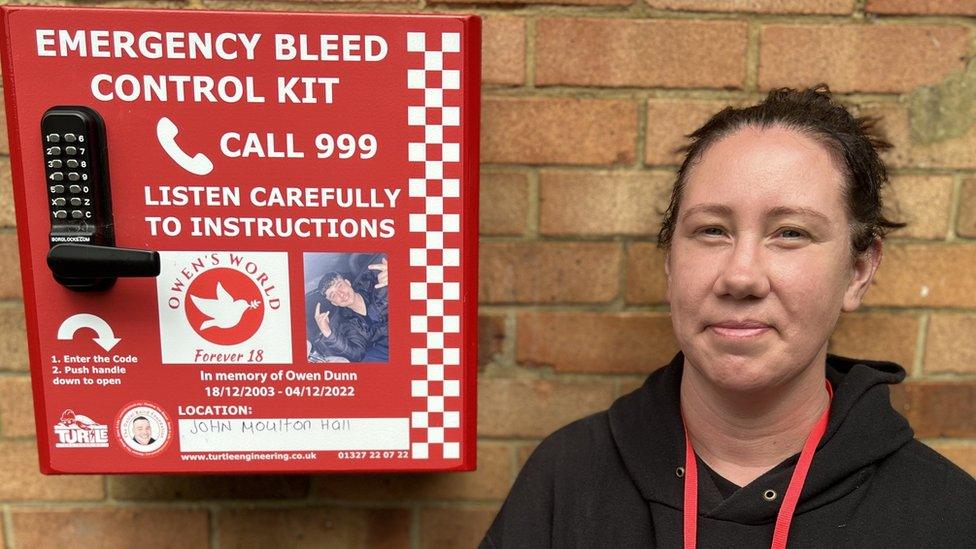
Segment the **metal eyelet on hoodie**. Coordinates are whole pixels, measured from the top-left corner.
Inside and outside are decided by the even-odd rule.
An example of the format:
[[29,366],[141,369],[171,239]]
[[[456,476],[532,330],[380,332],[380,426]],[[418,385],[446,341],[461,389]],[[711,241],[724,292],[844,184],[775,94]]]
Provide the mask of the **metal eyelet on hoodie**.
[[777,497],[777,492],[771,489],[767,489],[762,494],[764,499],[768,501],[774,501]]
[[682,478],[684,476],[685,472],[685,468],[680,466],[676,469],[675,473],[678,478]]

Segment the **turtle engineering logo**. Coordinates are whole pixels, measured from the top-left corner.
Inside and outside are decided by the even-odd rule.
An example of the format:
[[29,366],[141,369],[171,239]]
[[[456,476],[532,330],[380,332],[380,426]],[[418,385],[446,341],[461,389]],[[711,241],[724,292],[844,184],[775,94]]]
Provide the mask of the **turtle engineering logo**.
[[107,425],[99,424],[87,416],[75,413],[72,409],[67,409],[62,412],[59,422],[52,427],[58,440],[54,446],[58,448],[104,448],[109,446]]
[[[161,273],[157,279],[163,363],[241,363],[278,361],[281,357],[290,362],[290,313],[286,297],[288,293],[288,269],[287,252],[161,252]],[[282,347],[281,352],[269,354],[269,345]],[[277,336],[285,336],[275,343]]]

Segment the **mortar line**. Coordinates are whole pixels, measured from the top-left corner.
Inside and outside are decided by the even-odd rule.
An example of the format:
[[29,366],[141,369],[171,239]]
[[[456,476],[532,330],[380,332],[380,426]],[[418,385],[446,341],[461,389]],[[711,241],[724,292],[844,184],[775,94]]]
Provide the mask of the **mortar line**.
[[926,312],[920,318],[917,336],[915,354],[912,369],[912,375],[916,377],[924,375],[924,358],[926,346],[929,321],[931,313]]
[[517,365],[517,334],[518,330],[517,315],[517,310],[507,307],[505,319],[505,337],[502,348],[503,363],[509,365]]
[[220,507],[212,507],[208,509],[208,524],[209,542],[211,549],[219,549],[220,545],[220,541],[218,524]]
[[618,259],[617,270],[618,268],[618,289],[617,294],[610,304],[609,312],[620,312],[627,305],[626,301],[627,281],[627,272],[628,242],[624,240],[619,240],[617,248],[620,255]]
[[411,544],[412,549],[421,549],[421,517],[420,519],[421,510],[420,505],[417,504],[411,507],[411,528],[410,532]]
[[527,220],[527,224],[521,240],[540,240],[541,210],[540,167],[535,167],[528,172]]
[[962,177],[960,174],[956,173],[954,177],[952,195],[950,203],[950,207],[947,236],[946,239],[951,242],[958,240],[957,228],[959,216],[961,211]]
[[4,544],[7,549],[15,549],[15,539],[11,512],[9,504],[3,504],[2,517],[4,529]]
[[523,86],[519,89],[530,90],[535,90],[535,64],[536,26],[537,18],[534,13],[524,19],[525,25],[525,42],[524,79]]
[[745,72],[745,80],[743,84],[743,90],[748,92],[759,93],[758,84],[760,56],[760,42],[761,26],[755,18],[750,17],[747,21],[747,37],[745,57],[744,62],[746,63]]
[[633,168],[637,171],[643,171],[646,160],[647,134],[648,122],[648,105],[649,97],[645,96],[638,99],[637,112],[637,132],[635,162]]

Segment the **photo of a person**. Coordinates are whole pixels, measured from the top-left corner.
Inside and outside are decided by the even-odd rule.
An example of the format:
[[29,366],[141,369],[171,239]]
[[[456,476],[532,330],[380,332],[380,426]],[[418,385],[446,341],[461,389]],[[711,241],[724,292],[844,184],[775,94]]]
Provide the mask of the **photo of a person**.
[[[308,362],[387,362],[389,358],[388,325],[388,261],[385,254],[323,254],[306,254],[306,282],[315,281],[314,289],[306,294],[307,336],[309,351]],[[316,263],[330,269],[317,275]]]
[[156,440],[152,435],[152,430],[150,422],[145,416],[139,416],[132,421],[133,441],[137,444],[144,446],[147,446],[154,443]]

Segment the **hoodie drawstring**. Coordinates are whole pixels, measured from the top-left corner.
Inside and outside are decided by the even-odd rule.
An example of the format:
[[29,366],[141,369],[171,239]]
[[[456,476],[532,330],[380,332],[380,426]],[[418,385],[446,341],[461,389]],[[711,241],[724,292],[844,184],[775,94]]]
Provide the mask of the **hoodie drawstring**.
[[[833,393],[829,380],[825,382],[829,397],[828,405],[806,440],[793,473],[777,516],[771,547],[775,549],[785,549],[792,518],[817,447],[826,430]],[[686,428],[685,430],[686,452],[684,482],[683,527],[684,549],[695,549],[697,540],[698,495],[697,464],[694,451]]]

